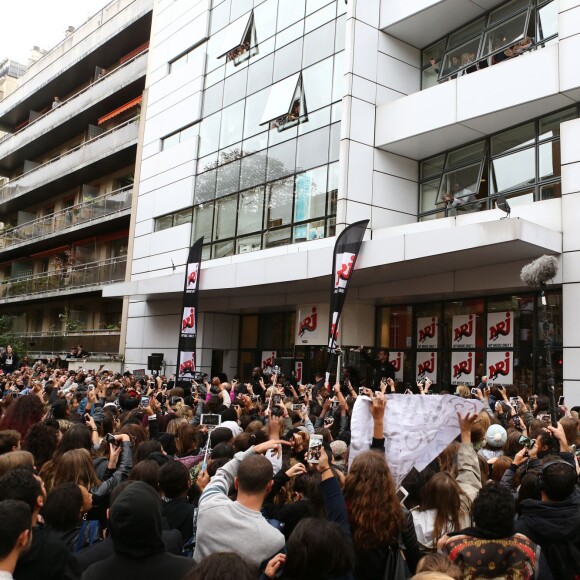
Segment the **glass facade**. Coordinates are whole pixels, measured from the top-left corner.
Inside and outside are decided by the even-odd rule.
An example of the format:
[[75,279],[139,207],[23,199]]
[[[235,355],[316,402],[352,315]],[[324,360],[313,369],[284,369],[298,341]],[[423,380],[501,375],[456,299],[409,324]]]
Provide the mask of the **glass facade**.
[[556,0],[511,0],[486,14],[474,20],[431,45],[422,51],[422,88],[426,89],[438,83],[494,65],[519,55],[526,51],[546,46],[558,37],[558,5]]
[[[265,0],[254,7],[252,16],[248,19],[250,4],[237,2],[213,2],[204,94],[203,118],[199,126],[199,157],[197,166],[193,214],[192,240],[205,235],[204,259],[215,258],[334,235],[338,181],[338,162],[346,9],[342,1],[313,0],[292,2]],[[256,49],[242,59],[221,58],[236,18],[249,24],[257,43]],[[271,103],[279,86],[297,76],[287,101]],[[264,123],[265,111],[279,109],[283,112]]]
[[578,117],[578,108],[574,106],[499,133],[488,138],[447,152],[425,160],[420,164],[419,205],[419,217],[420,221],[494,208],[499,193],[505,195],[512,207],[561,196],[561,166],[559,128],[561,123]]
[[[512,384],[518,387],[523,397],[542,390],[546,385],[546,357],[542,322],[545,316],[538,293],[522,294],[410,305],[378,307],[377,330],[377,347],[389,349],[392,361],[400,352],[402,361],[399,382],[415,385],[421,358],[436,361],[432,370],[436,391],[445,390],[453,392],[458,384],[477,385],[483,375],[490,375],[490,368],[498,369],[498,375],[492,380],[499,384]],[[562,394],[562,292],[556,289],[547,293],[547,304],[556,390]],[[350,364],[358,364],[358,355],[352,352]],[[429,339],[428,327],[434,330]]]

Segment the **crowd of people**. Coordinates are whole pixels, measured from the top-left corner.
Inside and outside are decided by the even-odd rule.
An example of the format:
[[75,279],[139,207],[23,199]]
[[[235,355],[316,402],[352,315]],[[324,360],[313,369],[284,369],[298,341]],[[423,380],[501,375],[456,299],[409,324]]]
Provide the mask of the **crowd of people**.
[[[275,374],[264,376],[260,367],[244,380],[223,375],[180,383],[167,376],[136,377],[131,374],[81,368],[71,371],[40,361],[0,374],[0,578],[22,580],[160,578],[199,580],[265,580],[269,578],[327,580],[471,579],[486,578],[574,580],[580,578],[580,502],[576,448],[580,424],[576,410],[559,407],[557,424],[552,425],[550,399],[542,395],[523,400],[516,386],[496,386],[484,377],[478,388],[459,386],[453,395],[477,399],[480,413],[457,414],[458,436],[422,471],[413,470],[400,482],[396,482],[385,454],[386,411],[394,393],[422,398],[435,388],[428,380],[409,386],[396,383],[384,350],[372,363],[376,373],[371,389],[359,386],[353,368],[332,385],[318,372],[313,384],[301,384]],[[369,449],[358,449],[351,462],[351,417],[356,406],[369,406],[374,434]]]

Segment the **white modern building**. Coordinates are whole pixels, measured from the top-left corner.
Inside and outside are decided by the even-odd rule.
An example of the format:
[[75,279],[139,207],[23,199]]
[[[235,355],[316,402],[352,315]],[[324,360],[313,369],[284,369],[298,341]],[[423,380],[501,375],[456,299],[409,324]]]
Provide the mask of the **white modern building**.
[[[410,383],[427,373],[441,389],[472,382],[481,374],[497,374],[496,382],[520,385],[523,396],[546,385],[542,306],[535,289],[524,287],[519,277],[522,266],[545,253],[560,258],[560,271],[546,292],[557,390],[564,389],[569,404],[580,404],[580,309],[580,236],[577,222],[580,211],[580,67],[580,0],[279,0],[155,0],[136,175],[138,190],[131,219],[127,281],[103,288],[104,297],[124,297],[124,362],[129,369],[146,368],[149,354],[162,351],[169,373],[175,368],[185,262],[190,244],[203,234],[205,243],[199,307],[198,366],[203,371],[249,374],[250,368],[273,356],[286,359],[307,377],[324,365],[332,253],[336,235],[350,222],[370,220],[343,317],[340,339],[344,347],[363,345],[390,350],[400,380]],[[511,207],[510,217],[495,204],[505,198]],[[348,352],[347,363],[357,366],[359,354]]]

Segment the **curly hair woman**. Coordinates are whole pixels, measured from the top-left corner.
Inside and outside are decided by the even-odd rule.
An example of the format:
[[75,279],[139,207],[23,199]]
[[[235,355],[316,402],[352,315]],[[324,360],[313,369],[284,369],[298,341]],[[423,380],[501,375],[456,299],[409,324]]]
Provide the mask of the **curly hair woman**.
[[19,397],[11,403],[0,420],[0,431],[11,429],[18,431],[24,440],[29,429],[35,424],[41,421],[46,412],[45,406],[38,396],[30,394]]

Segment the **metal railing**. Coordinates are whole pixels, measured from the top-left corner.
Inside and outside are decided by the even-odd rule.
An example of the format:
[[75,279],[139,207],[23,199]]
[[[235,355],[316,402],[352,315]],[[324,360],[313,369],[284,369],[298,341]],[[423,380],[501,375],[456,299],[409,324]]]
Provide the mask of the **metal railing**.
[[103,285],[124,280],[127,260],[126,255],[101,261],[77,265],[59,270],[7,280],[0,284],[0,299],[6,299],[43,294]]
[[138,115],[129,120],[81,144],[67,152],[47,162],[8,182],[0,188],[0,204],[54,180],[58,177],[87,165],[91,162],[103,156],[107,156],[117,149],[137,141],[138,131]]
[[120,341],[120,330],[115,331],[96,329],[87,329],[83,331],[55,331],[41,332],[35,331],[18,333],[14,335],[25,343],[30,356],[33,353],[50,353],[59,354],[64,358],[71,348],[81,343],[84,349],[92,355],[99,354],[106,354],[110,356],[118,356]]
[[[32,120],[23,127],[13,133],[9,133],[0,138],[0,156],[7,155],[2,150],[6,141],[15,140],[23,133],[46,119],[52,120],[51,126],[39,127],[43,133],[71,117],[79,111],[99,101],[110,94],[115,92],[133,80],[135,76],[146,73],[148,48],[126,62],[111,70],[61,103],[59,107],[54,109],[50,108],[47,112]],[[21,144],[29,142],[34,136],[25,135]],[[71,111],[70,102],[77,105],[75,112]],[[17,148],[18,144],[15,144],[13,148]]]
[[91,222],[95,220],[131,209],[132,193],[132,186],[127,186],[76,205],[12,228],[0,231],[0,250],[6,249],[12,246],[26,243],[41,238]]

